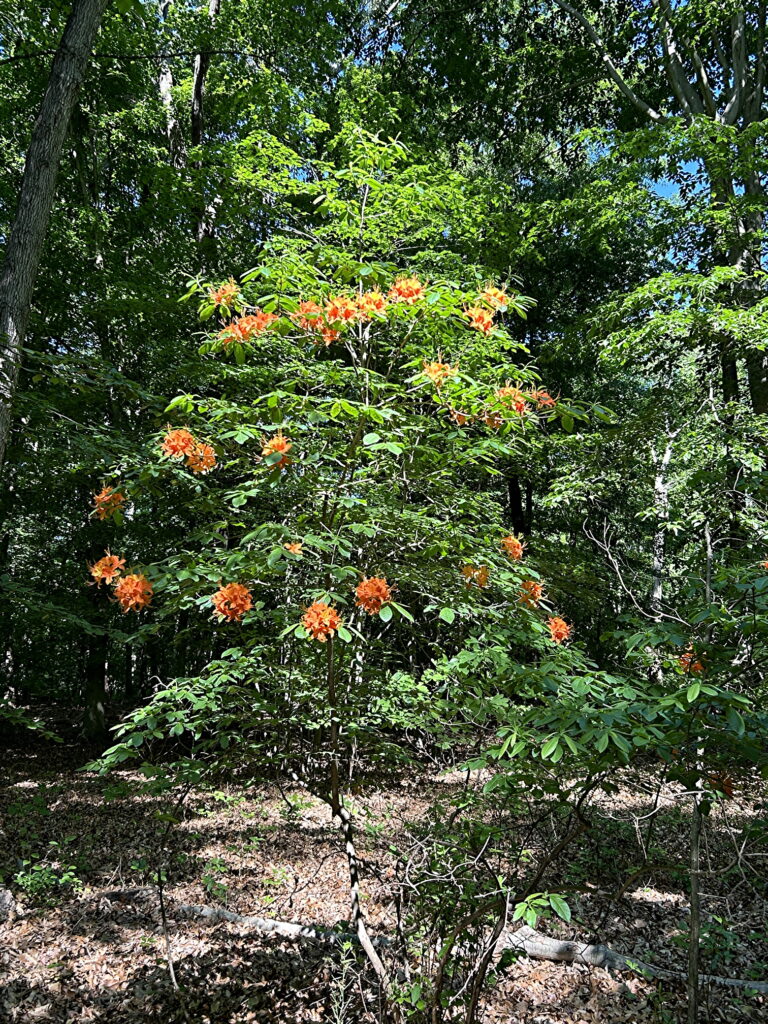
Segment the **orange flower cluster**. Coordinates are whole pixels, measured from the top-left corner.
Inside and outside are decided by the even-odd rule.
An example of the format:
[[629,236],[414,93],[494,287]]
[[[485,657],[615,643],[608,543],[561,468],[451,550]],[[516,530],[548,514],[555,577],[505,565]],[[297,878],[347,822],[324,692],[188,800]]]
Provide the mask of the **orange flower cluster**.
[[394,302],[402,303],[408,305],[413,305],[424,297],[425,293],[424,288],[416,276],[404,276],[395,280],[388,293],[389,299]]
[[[534,405],[539,409],[555,407],[555,400],[548,391],[537,389],[527,392],[507,382],[505,386],[495,390],[494,397],[496,402],[522,417],[529,413],[530,405]],[[497,430],[505,423],[504,413],[497,408],[487,407],[475,415],[449,408],[449,415],[459,426],[476,421],[481,422],[490,429]],[[436,368],[433,373],[437,374],[439,368],[445,364],[436,363],[430,364],[425,363],[425,374],[432,376],[426,369],[428,365]]]
[[339,338],[341,332],[327,326],[323,309],[319,304],[310,300],[300,302],[297,311],[291,315],[291,319],[301,329],[317,336],[312,340],[316,345],[322,342],[327,346]]
[[322,601],[316,601],[306,609],[301,621],[305,630],[311,634],[312,638],[321,642],[325,642],[343,625],[343,620],[335,608]]
[[555,400],[548,391],[541,389],[535,389],[530,392],[529,398],[531,402],[535,403],[538,408],[549,408],[554,407],[556,403]]
[[314,344],[318,345],[322,341],[327,348],[341,336],[341,331],[327,327],[323,327],[319,332],[319,338],[315,339]]
[[543,595],[543,585],[539,582],[531,580],[522,581],[519,602],[531,608],[537,607]]
[[108,585],[112,584],[119,576],[125,565],[125,559],[111,554],[108,549],[104,556],[93,564],[88,566],[90,572],[97,586],[100,586],[102,582]]
[[565,641],[569,639],[573,628],[560,617],[550,617],[547,622],[552,641],[557,644],[561,644]]
[[221,585],[218,591],[212,595],[211,600],[215,609],[215,615],[221,620],[238,621],[242,620],[244,614],[252,608],[252,598],[251,591],[244,585],[237,583],[230,583],[226,585]]
[[272,466],[281,469],[290,465],[292,461],[287,454],[292,449],[292,442],[279,430],[275,436],[269,439],[263,439],[262,457],[266,458],[277,453],[281,453],[281,458],[273,463]]
[[175,429],[168,429],[161,446],[162,453],[170,458],[181,458],[190,455],[194,450],[197,442],[193,434],[186,428],[177,428]]
[[297,555],[301,555],[303,550],[303,544],[300,542],[288,542],[284,543],[283,547],[291,553]]
[[518,387],[507,385],[501,388],[496,391],[496,398],[505,406],[513,410],[520,415],[525,415],[528,407],[523,393]]
[[326,320],[330,323],[334,323],[338,322],[346,325],[356,320],[358,316],[358,309],[356,301],[347,297],[341,296],[328,298],[325,308],[325,314]]
[[678,660],[678,663],[684,672],[692,674],[700,674],[704,672],[704,664],[695,654],[692,649],[684,653]]
[[132,609],[140,612],[150,604],[153,594],[153,586],[143,574],[129,574],[120,579],[115,587],[115,596],[121,606],[123,612],[126,613]]
[[525,545],[519,538],[512,534],[502,538],[501,543],[502,548],[509,558],[515,561],[522,559]]
[[467,309],[466,313],[470,326],[484,334],[488,334],[492,331],[494,326],[493,319],[493,313],[488,311],[486,308],[479,306],[474,306]]
[[248,342],[254,337],[266,331],[275,321],[279,320],[279,316],[273,313],[268,313],[257,308],[254,314],[250,314],[233,321],[219,332],[218,337],[225,345],[237,342],[243,344]]
[[487,566],[483,565],[478,567],[468,564],[463,567],[461,571],[465,579],[465,585],[468,587],[476,586],[479,588],[484,588],[488,585],[489,577],[489,570]]
[[194,450],[189,454],[186,460],[186,466],[196,474],[204,474],[216,467],[216,454],[214,449],[211,445],[203,443],[198,443]]
[[178,428],[174,429],[168,429],[161,445],[161,451],[168,457],[174,459],[184,458],[186,466],[196,474],[206,473],[216,467],[216,454],[214,449],[211,445],[198,441],[187,428]]
[[391,600],[392,590],[385,577],[371,577],[362,579],[356,589],[356,604],[370,614],[378,614],[383,606]]
[[378,290],[371,290],[362,294],[357,300],[358,315],[361,320],[369,320],[376,314],[384,313],[387,305],[387,301],[384,295]]
[[318,329],[323,317],[323,311],[321,306],[317,303],[310,300],[299,302],[298,310],[294,313],[290,317],[297,326],[306,331],[312,331]]
[[479,296],[479,300],[490,306],[493,310],[499,310],[506,309],[509,299],[504,289],[498,288],[489,284]]
[[439,388],[449,379],[457,374],[459,365],[455,366],[439,361],[429,362],[423,360],[423,375],[430,379],[435,386]]
[[93,495],[94,513],[100,520],[105,520],[109,518],[117,512],[121,510],[126,500],[124,495],[120,492],[104,484],[101,491]]
[[386,310],[387,300],[380,291],[372,290],[357,296],[333,296],[328,299],[323,307],[311,300],[301,302],[297,310],[291,317],[294,323],[303,330],[316,334],[315,344],[319,344],[321,340],[328,346],[340,337],[339,325],[348,326],[357,321],[366,321]]
[[239,287],[231,276],[228,281],[217,288],[213,288],[209,289],[209,297],[211,302],[217,306],[221,305],[228,306],[236,299],[239,293]]

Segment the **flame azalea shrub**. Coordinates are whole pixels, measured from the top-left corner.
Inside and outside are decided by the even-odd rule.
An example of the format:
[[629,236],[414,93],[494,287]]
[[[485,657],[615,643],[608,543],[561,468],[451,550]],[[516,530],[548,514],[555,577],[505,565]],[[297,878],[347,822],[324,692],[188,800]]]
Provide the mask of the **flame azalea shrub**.
[[[274,242],[263,263],[231,287],[228,282],[196,285],[206,336],[200,346],[201,372],[221,382],[203,398],[180,395],[166,411],[173,421],[152,445],[148,469],[123,485],[130,495],[183,476],[210,522],[145,571],[154,588],[151,606],[159,624],[182,610],[201,616],[214,605],[213,629],[225,631],[239,666],[271,665],[258,687],[273,722],[286,722],[300,753],[308,731],[330,722],[322,666],[331,647],[338,677],[345,679],[342,742],[365,737],[374,754],[393,719],[426,727],[431,703],[420,676],[433,667],[433,652],[462,648],[490,622],[515,623],[531,651],[543,646],[550,605],[519,601],[535,565],[510,552],[503,471],[510,459],[523,460],[532,437],[546,425],[556,430],[563,414],[559,407],[540,407],[532,397],[543,386],[514,330],[529,304],[511,280],[491,287],[483,270],[454,278],[433,265],[405,267],[352,258],[341,248],[328,248],[320,254],[296,243]],[[217,462],[213,472],[194,476],[203,436]],[[467,320],[466,309],[477,309],[493,318],[493,331],[476,330]],[[529,408],[525,418],[497,393],[512,386]],[[262,317],[246,339],[231,340],[232,324],[253,324],[247,317]],[[424,652],[419,666],[403,653],[415,641]],[[246,742],[218,728],[214,744]],[[137,752],[136,741],[116,747],[115,757]],[[490,408],[499,419],[491,431],[484,420]],[[174,713],[174,736],[185,720]],[[205,688],[210,672],[195,684]]]
[[[370,189],[366,209],[383,225],[376,177],[365,176],[323,183],[329,219],[341,208],[335,238],[318,246],[276,239],[265,248],[259,266],[240,277],[227,305],[211,301],[221,282],[193,282],[188,298],[198,301],[205,335],[199,346],[199,380],[190,368],[189,391],[169,403],[165,433],[148,423],[145,467],[118,479],[137,510],[143,487],[157,496],[184,494],[195,513],[194,528],[144,571],[155,592],[143,620],[171,627],[181,613],[197,632],[210,629],[214,659],[197,676],[170,682],[124,722],[104,765],[142,757],[153,783],[168,785],[236,768],[240,776],[271,770],[298,774],[314,792],[328,797],[332,767],[355,744],[371,765],[408,759],[407,733],[421,729],[447,751],[486,747],[483,762],[519,773],[538,758],[572,752],[568,740],[548,746],[561,727],[578,751],[597,750],[607,736],[606,716],[615,712],[617,685],[585,660],[577,638],[559,644],[546,623],[568,611],[557,606],[563,593],[537,562],[537,536],[513,536],[507,475],[528,461],[532,450],[589,420],[586,407],[552,395],[521,340],[523,318],[529,305],[513,278],[490,285],[488,272],[425,246],[417,265],[405,266],[380,258],[397,245],[371,244],[369,257],[355,255],[367,228],[337,196],[355,180]],[[220,615],[211,595],[235,583],[249,592],[250,608]],[[216,450],[217,467],[198,476],[185,464],[201,437]],[[263,328],[232,340],[231,324],[266,313]],[[160,764],[159,744],[181,736],[185,756]],[[593,707],[594,731],[587,742],[574,711]],[[546,585],[536,601],[519,600],[540,574]],[[617,725],[609,751],[623,758],[624,735]]]
[[[544,800],[603,784],[630,760],[728,743],[730,752],[759,741],[746,716],[750,698],[728,691],[697,631],[667,642],[670,671],[659,684],[641,669],[598,665],[584,654],[579,630],[572,631],[574,582],[564,576],[536,533],[519,537],[509,510],[509,476],[526,465],[535,450],[571,454],[590,412],[540,379],[520,338],[521,321],[530,305],[513,280],[491,282],[486,268],[474,268],[449,253],[432,251],[410,222],[417,197],[404,186],[397,208],[385,205],[385,168],[364,163],[311,185],[318,209],[332,225],[318,244],[276,238],[263,250],[260,264],[234,282],[191,282],[188,296],[198,301],[205,335],[199,347],[199,376],[166,409],[175,448],[160,452],[156,423],[148,424],[145,467],[114,478],[137,509],[143,487],[160,496],[182,492],[195,513],[194,527],[145,572],[155,591],[145,615],[160,630],[183,614],[196,631],[210,630],[214,657],[198,675],[170,682],[123,723],[102,767],[141,757],[152,782],[165,787],[234,771],[243,778],[268,770],[294,775],[333,804],[332,779],[353,743],[371,765],[399,763],[410,757],[406,735],[421,729],[444,751],[481,750],[468,766],[493,769],[482,799],[511,801],[517,791]],[[217,616],[211,595],[235,584],[248,593],[249,608]],[[198,436],[216,449],[218,467],[196,476],[185,464]],[[691,676],[676,662],[692,643],[707,672]],[[401,251],[403,236],[420,256],[413,267],[392,263],[385,254]],[[230,338],[231,324],[263,314],[261,328]],[[167,752],[177,736],[184,754],[169,764]],[[616,422],[599,406],[600,421]]]

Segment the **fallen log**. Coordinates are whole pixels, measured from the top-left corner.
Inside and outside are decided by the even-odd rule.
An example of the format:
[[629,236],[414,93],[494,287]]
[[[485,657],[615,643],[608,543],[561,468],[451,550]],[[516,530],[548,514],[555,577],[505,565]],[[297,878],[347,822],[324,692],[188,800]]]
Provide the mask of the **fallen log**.
[[[686,979],[686,972],[656,967],[634,957],[623,955],[602,944],[586,944],[575,941],[561,940],[546,936],[527,925],[502,936],[496,950],[500,952],[506,949],[518,950],[533,958],[553,961],[578,963],[614,971],[631,971],[653,979],[678,981]],[[768,983],[700,974],[700,983],[728,987],[749,989],[762,993],[768,993]]]
[[[626,956],[602,944],[587,944],[574,941],[551,938],[524,924],[515,930],[503,933],[496,946],[498,956],[505,950],[517,950],[532,958],[560,962],[577,963],[613,971],[628,971],[656,980],[685,981],[685,972],[656,967],[631,956]],[[180,904],[175,907],[175,915],[206,920],[213,923],[222,922],[234,923],[266,935],[295,940],[308,940],[332,945],[347,942],[358,942],[358,935],[249,915],[243,915],[221,908],[213,908],[201,905]],[[756,981],[701,974],[699,983],[725,987],[745,989],[768,994],[768,982]],[[102,894],[102,898],[127,902],[148,890],[117,891]],[[378,948],[389,948],[395,943],[385,935],[371,939]]]
[[[182,904],[175,908],[176,914],[186,917],[198,917],[212,922],[225,921],[256,930],[263,934],[298,940],[307,939],[331,945],[348,941],[357,942],[359,937],[354,933],[345,933],[287,922],[250,915],[242,915],[220,908],[211,908],[206,906]],[[375,946],[386,947],[392,945],[391,940],[385,937],[379,937],[371,940]]]

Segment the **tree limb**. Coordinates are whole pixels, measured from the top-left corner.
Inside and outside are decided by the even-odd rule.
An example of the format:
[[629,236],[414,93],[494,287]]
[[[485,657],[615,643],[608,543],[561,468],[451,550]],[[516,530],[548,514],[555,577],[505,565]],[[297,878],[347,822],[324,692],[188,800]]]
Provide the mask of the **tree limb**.
[[579,22],[587,33],[598,51],[609,76],[622,93],[635,107],[646,115],[653,122],[660,123],[665,121],[664,116],[657,111],[636,94],[617,68],[600,36],[585,15],[565,0],[555,0],[556,4]]

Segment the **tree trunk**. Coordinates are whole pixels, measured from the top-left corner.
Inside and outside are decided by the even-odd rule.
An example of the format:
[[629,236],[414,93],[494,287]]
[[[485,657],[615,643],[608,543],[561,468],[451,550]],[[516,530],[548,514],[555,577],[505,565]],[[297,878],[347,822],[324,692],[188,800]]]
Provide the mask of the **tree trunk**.
[[85,664],[84,695],[85,709],[83,725],[83,734],[86,739],[95,742],[104,741],[107,736],[105,705],[106,701],[106,668],[108,641],[106,633],[87,637],[87,652]]
[[[166,134],[168,141],[169,153],[171,166],[176,169],[182,169],[186,164],[187,157],[182,130],[175,109],[172,92],[173,84],[173,76],[167,60],[163,60],[160,66],[158,76],[158,87],[166,118]],[[170,5],[170,0],[160,0],[159,9],[161,20],[165,23]]]
[[56,182],[62,150],[78,91],[107,0],[75,0],[53,63],[47,87],[30,141],[16,215],[9,234],[0,284],[0,467],[4,460],[10,429],[12,406],[19,370],[21,354],[39,261],[54,199]]
[[656,470],[654,481],[654,498],[658,519],[653,541],[652,586],[650,601],[650,610],[658,622],[662,610],[663,588],[663,579],[665,564],[666,530],[669,514],[669,487],[667,472],[672,453],[672,443],[679,430],[671,433],[667,427],[666,445],[662,456],[655,458]]
[[[205,85],[210,59],[207,53],[199,52],[195,58],[191,110],[191,143],[193,148],[202,146],[204,120],[204,97]],[[196,236],[198,243],[214,239],[214,227],[215,204],[211,203],[206,204],[201,175],[200,183],[201,188],[199,205],[196,214]],[[208,14],[211,27],[215,25],[220,6],[220,0],[208,0]],[[195,165],[199,171],[202,167],[202,163],[199,159]]]
[[701,922],[699,888],[700,850],[702,817],[698,797],[694,796],[693,801],[690,843],[690,919],[687,987],[688,1009],[687,1018],[688,1024],[698,1024],[698,1008],[700,929]]
[[[509,512],[512,529],[515,534],[525,534],[528,530],[528,518],[524,504],[524,500],[519,477],[511,474],[507,479],[508,503]],[[529,509],[531,497],[529,489],[530,485],[526,484],[526,502]]]

